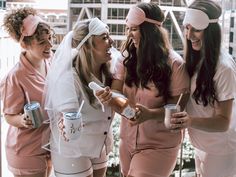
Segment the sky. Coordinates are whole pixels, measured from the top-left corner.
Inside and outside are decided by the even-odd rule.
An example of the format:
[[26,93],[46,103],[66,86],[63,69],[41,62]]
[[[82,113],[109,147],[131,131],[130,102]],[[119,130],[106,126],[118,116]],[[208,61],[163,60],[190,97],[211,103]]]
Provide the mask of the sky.
[[36,4],[38,8],[49,9],[67,9],[68,4],[68,0],[55,0],[57,1],[53,0],[36,0]]

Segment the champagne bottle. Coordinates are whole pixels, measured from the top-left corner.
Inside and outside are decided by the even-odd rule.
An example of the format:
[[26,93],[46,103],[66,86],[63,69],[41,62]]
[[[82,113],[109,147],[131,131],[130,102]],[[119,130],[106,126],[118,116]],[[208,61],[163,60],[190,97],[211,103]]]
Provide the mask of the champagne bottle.
[[[111,92],[112,94],[112,98],[109,104],[114,110],[114,111],[127,118],[128,119],[132,119],[135,115],[135,108],[130,105],[128,99],[123,95],[119,93]],[[98,91],[103,90],[105,89],[103,88],[96,83],[94,82],[90,82],[88,86],[94,91]]]

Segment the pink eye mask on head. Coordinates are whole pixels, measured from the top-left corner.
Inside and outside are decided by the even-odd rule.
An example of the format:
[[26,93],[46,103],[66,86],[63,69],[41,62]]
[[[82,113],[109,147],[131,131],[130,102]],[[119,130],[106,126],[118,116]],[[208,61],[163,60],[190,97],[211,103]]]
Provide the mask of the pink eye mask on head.
[[128,13],[126,19],[126,25],[129,26],[137,26],[143,23],[144,21],[155,24],[159,26],[163,25],[162,24],[162,22],[148,18],[147,19],[145,13],[142,9],[135,6],[131,8]]
[[23,20],[23,25],[21,29],[21,33],[20,42],[24,39],[25,36],[32,36],[35,32],[39,23],[42,22],[44,22],[39,16],[29,15]]

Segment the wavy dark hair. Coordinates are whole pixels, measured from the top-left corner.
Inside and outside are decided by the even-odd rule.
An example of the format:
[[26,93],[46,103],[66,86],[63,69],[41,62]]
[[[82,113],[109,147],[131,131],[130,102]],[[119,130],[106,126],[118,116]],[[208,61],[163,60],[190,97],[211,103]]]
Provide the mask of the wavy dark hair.
[[[197,70],[197,65],[201,59],[202,63],[197,76],[196,83],[196,88],[192,96],[195,100],[197,104],[202,104],[206,107],[208,104],[213,105],[216,100],[217,102],[216,92],[215,90],[213,78],[215,74],[216,70],[217,63],[219,59],[221,42],[221,29],[219,23],[210,23],[208,27],[204,31],[204,37],[202,46],[201,51],[194,51],[191,44],[191,41],[187,40],[186,43],[185,57],[187,70],[191,78]],[[206,1],[207,0],[196,0],[188,7],[190,8],[197,9],[202,11],[207,14],[210,19],[218,19],[221,14],[221,8],[214,2],[210,0]]]
[[[138,87],[140,86],[144,88],[149,89],[147,85],[149,81],[150,82],[154,82],[155,86],[159,91],[159,95],[155,96],[164,96],[165,103],[169,97],[170,99],[170,83],[171,69],[168,63],[170,45],[168,41],[168,35],[164,28],[148,22],[144,22],[139,26],[141,35],[138,51],[135,47],[131,39],[127,39],[123,46],[122,52],[125,57],[124,64],[127,70],[126,74],[125,83],[130,88],[133,84]],[[157,4],[151,3],[141,3],[136,6],[140,8],[145,12],[147,18],[153,19],[158,21],[163,22],[165,18],[163,13]]]

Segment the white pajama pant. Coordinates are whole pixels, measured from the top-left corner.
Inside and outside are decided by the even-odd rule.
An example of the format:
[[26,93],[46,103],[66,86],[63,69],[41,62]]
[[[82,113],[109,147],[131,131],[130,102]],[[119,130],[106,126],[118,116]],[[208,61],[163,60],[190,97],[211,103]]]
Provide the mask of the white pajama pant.
[[100,158],[96,158],[92,159],[87,157],[71,158],[66,157],[62,156],[61,155],[54,152],[51,152],[52,163],[56,177],[86,177],[92,174],[94,169],[95,170],[96,170],[104,168],[107,166],[108,158],[108,157],[106,154],[105,150],[104,148]]

